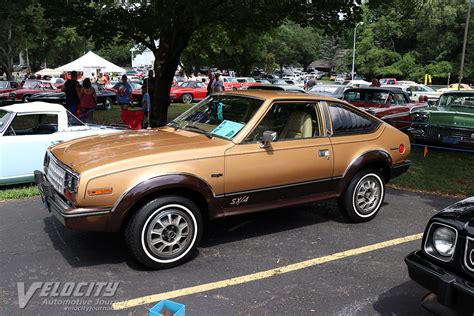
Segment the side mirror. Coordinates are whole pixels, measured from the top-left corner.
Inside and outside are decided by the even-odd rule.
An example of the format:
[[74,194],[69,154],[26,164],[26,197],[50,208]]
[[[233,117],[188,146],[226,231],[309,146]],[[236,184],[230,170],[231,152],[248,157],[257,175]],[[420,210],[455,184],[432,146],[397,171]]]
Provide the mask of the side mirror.
[[268,148],[270,145],[270,143],[276,141],[278,136],[277,132],[271,131],[264,131],[262,136],[262,140],[260,146],[262,148]]
[[414,95],[413,94],[411,90],[407,90],[407,94],[410,96]]

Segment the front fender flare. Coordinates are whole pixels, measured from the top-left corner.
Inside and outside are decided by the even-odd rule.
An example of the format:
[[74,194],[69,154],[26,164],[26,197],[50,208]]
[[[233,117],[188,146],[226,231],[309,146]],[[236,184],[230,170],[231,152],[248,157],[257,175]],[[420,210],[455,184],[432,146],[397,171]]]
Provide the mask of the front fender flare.
[[110,214],[109,229],[111,231],[119,231],[129,211],[142,199],[162,191],[170,189],[184,189],[191,190],[201,195],[206,201],[209,212],[214,212],[213,205],[214,205],[213,201],[215,196],[211,186],[204,180],[196,176],[189,174],[183,174],[167,174],[154,177],[145,180],[135,185],[123,194],[121,198],[117,201]]

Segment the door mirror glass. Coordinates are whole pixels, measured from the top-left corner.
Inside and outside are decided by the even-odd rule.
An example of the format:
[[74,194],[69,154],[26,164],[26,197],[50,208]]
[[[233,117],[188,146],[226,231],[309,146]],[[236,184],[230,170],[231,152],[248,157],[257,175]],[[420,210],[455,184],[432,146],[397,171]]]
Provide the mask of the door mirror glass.
[[264,131],[262,137],[262,139],[260,147],[262,148],[266,148],[270,146],[270,143],[276,141],[278,136],[278,133],[274,131]]

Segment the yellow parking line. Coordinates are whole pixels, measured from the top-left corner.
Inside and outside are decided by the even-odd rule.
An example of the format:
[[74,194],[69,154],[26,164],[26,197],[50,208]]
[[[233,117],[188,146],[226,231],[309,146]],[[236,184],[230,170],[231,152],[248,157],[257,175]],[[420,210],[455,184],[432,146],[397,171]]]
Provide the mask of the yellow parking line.
[[326,256],[315,258],[292,264],[268,270],[214,282],[162,293],[150,295],[128,300],[114,303],[111,307],[115,310],[120,310],[147,304],[163,300],[194,294],[245,283],[263,279],[282,274],[295,271],[340,259],[362,254],[373,251],[393,246],[421,239],[423,234],[420,233],[374,244],[336,253]]

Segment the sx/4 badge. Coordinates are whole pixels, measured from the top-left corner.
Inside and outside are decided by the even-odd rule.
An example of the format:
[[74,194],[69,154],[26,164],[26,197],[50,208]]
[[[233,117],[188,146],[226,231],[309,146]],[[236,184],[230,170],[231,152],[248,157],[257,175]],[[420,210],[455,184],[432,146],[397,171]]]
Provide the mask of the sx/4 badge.
[[230,203],[230,206],[238,206],[249,201],[249,196],[246,195],[241,197],[235,198],[233,198]]

